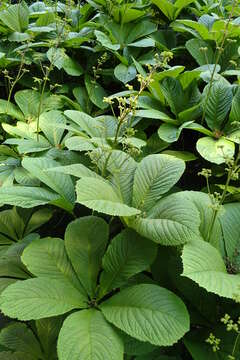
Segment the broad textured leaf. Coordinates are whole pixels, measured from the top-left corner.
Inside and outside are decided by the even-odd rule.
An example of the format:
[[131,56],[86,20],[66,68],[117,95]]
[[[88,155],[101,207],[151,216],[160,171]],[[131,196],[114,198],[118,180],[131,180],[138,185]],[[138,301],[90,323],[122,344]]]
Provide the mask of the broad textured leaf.
[[233,98],[231,109],[229,116],[230,121],[232,122],[236,121],[239,122],[240,120],[240,87],[238,87],[236,92]]
[[120,49],[120,45],[118,44],[113,44],[108,36],[104,33],[100,31],[96,30],[95,29],[94,33],[97,39],[101,44],[104,47],[111,50],[116,51]]
[[137,162],[129,155],[122,151],[118,150],[113,150],[110,156],[106,165],[106,156],[103,152],[103,156],[99,159],[98,164],[99,168],[102,172],[105,166],[106,166],[106,169],[111,175],[109,176],[109,180],[114,188],[114,189],[118,195],[123,201],[127,205],[131,206],[132,202],[132,197],[134,176],[137,166]]
[[221,164],[227,161],[225,160],[234,156],[235,148],[235,147],[234,143],[230,141],[223,137],[219,139],[215,139],[210,137],[203,137],[203,138],[198,139],[196,147],[198,152],[199,152],[202,157],[210,162],[217,164]]
[[172,188],[180,178],[185,170],[185,166],[184,161],[180,160],[175,157],[167,155],[149,155],[142,160],[138,166],[136,170],[134,178],[133,191],[133,206],[147,212],[155,205],[162,195]]
[[[232,101],[233,96],[231,87],[222,81],[215,81],[212,86],[209,97],[204,97],[204,102],[206,102],[206,109],[205,115],[206,121],[209,127],[213,130],[221,130],[224,121],[231,107]],[[205,94],[207,94],[209,90],[208,91],[209,85],[205,89]]]
[[59,333],[63,322],[63,318],[60,316],[56,317],[46,318],[40,319],[35,321],[37,332],[38,337],[41,339],[41,343],[43,348],[46,359],[52,360],[56,360],[57,358],[57,351],[56,344]]
[[175,6],[170,1],[166,0],[153,0],[152,2],[158,7],[169,20],[173,20],[175,16],[175,12],[176,10]]
[[100,307],[107,320],[131,336],[143,341],[147,341],[155,345],[162,346],[167,346],[171,345],[180,339],[189,329],[189,316],[183,301],[170,291],[156,285],[142,284],[125,289],[119,293],[103,303]]
[[111,290],[120,287],[125,284],[128,278],[148,268],[154,260],[157,248],[155,244],[146,239],[143,238],[131,229],[125,229],[112,240],[103,259],[103,270],[100,281],[100,296],[104,295]]
[[176,120],[170,117],[166,114],[165,113],[158,110],[152,109],[148,109],[146,110],[137,110],[135,113],[136,116],[139,116],[145,118],[156,119],[161,120],[167,123],[174,124],[176,124]]
[[199,234],[200,219],[198,210],[192,202],[180,192],[175,194],[170,195],[159,201],[159,203],[153,208],[148,217],[144,218],[139,217],[133,220],[129,220],[128,225],[136,230],[141,235],[155,242],[169,246],[182,244],[188,242],[195,236]]
[[44,277],[48,279],[55,279],[68,281],[78,289],[84,293],[84,292],[80,284],[69,260],[64,246],[64,241],[58,238],[49,238],[41,238],[34,241],[25,249],[21,258],[23,262],[31,273],[39,277]]
[[74,176],[78,178],[85,177],[89,177],[98,178],[100,177],[98,174],[91,170],[89,168],[82,164],[72,164],[70,165],[60,166],[52,168],[51,168],[47,171],[52,171],[66,174]]
[[101,266],[102,258],[104,254],[108,239],[108,224],[103,219],[93,216],[86,217],[83,217],[72,222],[68,225],[65,234],[65,244],[67,253],[78,276],[81,282],[88,293],[92,297],[94,296],[97,284],[98,273],[99,273]]
[[19,281],[11,285],[3,291],[0,297],[0,310],[6,315],[13,318],[26,321],[26,320],[39,319],[63,314],[77,308],[83,308],[87,307],[87,302],[85,297],[75,288],[69,283],[62,280],[50,279],[46,280],[46,278],[35,278],[22,281]]
[[[185,45],[190,54],[191,54],[198,64],[200,66],[207,64],[213,64],[215,60],[214,59],[214,53],[210,45],[206,42],[201,39],[192,39],[188,41],[187,40],[186,45]],[[208,50],[206,51],[202,51],[201,48],[205,48]]]
[[119,216],[131,216],[139,214],[140,210],[130,207],[122,202],[114,191],[112,186],[107,182],[103,180],[91,178],[83,178],[78,180],[76,188],[77,192],[77,201],[83,205],[99,212],[105,213],[110,215]]
[[10,116],[17,120],[24,121],[24,116],[22,112],[16,106],[10,102],[7,101],[3,99],[0,99],[0,114],[5,114]]
[[60,128],[59,125],[64,124],[65,124],[66,120],[62,113],[63,112],[61,112],[57,110],[53,110],[51,111],[42,113],[39,119],[40,127],[43,132],[50,143],[55,146],[59,146],[61,142],[64,131],[64,129]]
[[127,66],[121,63],[122,64],[117,65],[114,70],[114,74],[117,79],[125,84],[129,82],[135,78],[136,76],[136,69],[133,65]]
[[7,9],[0,12],[0,18],[2,22],[6,25],[12,30],[17,32],[21,32],[25,30],[28,26],[29,20],[29,11],[27,6],[25,2],[24,2],[17,4],[8,6]]
[[64,174],[60,174],[56,172],[45,171],[52,167],[55,167],[59,165],[59,163],[51,159],[42,157],[43,158],[35,158],[25,157],[22,162],[23,167],[56,192],[63,198],[63,203],[66,203],[65,207],[72,208],[75,200],[75,196],[74,187],[71,179],[69,175]]
[[60,196],[57,194],[45,189],[39,187],[21,186],[15,186],[0,188],[0,203],[5,204],[17,206],[25,208],[30,208],[41,205],[58,202]]
[[228,258],[236,265],[240,266],[239,252],[240,244],[240,203],[230,203],[224,205],[224,211],[220,214],[219,218],[222,228],[224,240],[224,243]]
[[85,78],[85,84],[88,94],[89,97],[93,104],[97,106],[99,108],[103,110],[107,108],[108,106],[108,104],[103,102],[103,98],[108,96],[106,92],[100,84],[96,82],[93,81],[95,80],[88,75],[86,75]]
[[84,310],[70,315],[64,322],[59,335],[58,344],[58,352],[59,360],[116,360],[123,360],[123,345],[122,340],[108,322],[104,318],[100,311],[93,309]]
[[[30,354],[37,358],[43,355],[39,344],[30,328],[28,328],[26,324],[22,323],[13,323],[1,330],[0,335],[0,344],[13,351],[17,351]],[[1,357],[1,352],[0,355]]]
[[200,233],[203,239],[211,244],[218,249],[220,249],[221,233],[221,228],[219,220],[221,220],[222,216],[217,215],[215,221],[210,238],[209,237],[209,232],[211,227],[212,221],[214,215],[214,211],[211,205],[212,205],[211,200],[208,194],[206,193],[195,191],[189,191],[182,194],[183,199],[186,197],[194,203],[199,212],[201,222],[199,227]]
[[184,246],[182,255],[183,267],[183,275],[193,280],[200,286],[206,289],[207,291],[212,292],[220,296],[232,299],[238,295],[239,293],[240,275],[228,274],[223,260],[218,250],[208,243],[200,239],[193,240]]

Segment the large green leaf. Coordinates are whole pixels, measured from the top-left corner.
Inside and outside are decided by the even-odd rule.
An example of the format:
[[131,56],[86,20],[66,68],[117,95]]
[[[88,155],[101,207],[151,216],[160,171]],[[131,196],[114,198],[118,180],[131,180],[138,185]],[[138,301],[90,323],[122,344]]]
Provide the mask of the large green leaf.
[[150,155],[146,157],[141,161],[136,170],[134,178],[133,191],[133,206],[147,212],[152,209],[152,208],[162,196],[165,193],[173,187],[183,174],[185,167],[184,161],[180,160],[175,157],[167,155],[159,155]]
[[24,121],[24,116],[22,112],[17,108],[17,106],[6,100],[2,99],[0,99],[0,114],[5,114],[10,116],[17,120]]
[[131,336],[143,341],[147,341],[158,346],[167,346],[171,345],[180,339],[189,329],[189,315],[183,302],[176,295],[169,291],[156,285],[142,284],[127,288],[103,303],[100,307],[107,320]]
[[[198,64],[200,66],[207,64],[213,64],[215,60],[214,59],[214,53],[210,45],[206,42],[201,39],[192,39],[187,41],[185,45],[190,54],[191,54]],[[205,51],[200,50],[203,48],[207,50]]]
[[49,168],[58,166],[60,164],[55,161],[49,158],[44,157],[40,158],[35,158],[25,157],[22,162],[23,167],[28,170],[31,174],[35,176],[41,181],[52,189],[62,197],[62,206],[68,209],[72,209],[74,204],[75,199],[75,195],[74,188],[72,181],[69,175],[61,174],[57,172],[47,171]]
[[235,147],[234,143],[227,139],[223,137],[219,139],[215,139],[210,137],[203,137],[198,140],[196,146],[197,150],[204,159],[208,160],[208,161],[216,164],[220,164],[224,163],[228,159],[234,157]]
[[199,213],[195,205],[188,198],[183,196],[181,192],[179,193],[173,194],[160,200],[158,204],[154,207],[147,217],[138,217],[128,222],[129,226],[135,229],[141,235],[155,242],[165,245],[177,245],[185,243],[191,240],[191,238],[199,234],[199,230],[200,220]]
[[48,279],[55,279],[68,281],[78,289],[84,293],[84,292],[80,284],[69,260],[64,246],[64,241],[58,238],[52,238],[41,238],[34,241],[25,249],[21,258],[23,262],[31,273],[39,277],[44,277]]
[[218,250],[208,243],[199,238],[191,241],[187,244],[184,247],[182,255],[183,267],[183,275],[193,280],[200,286],[204,288],[208,291],[224,297],[232,299],[239,295],[240,291],[239,289],[240,279],[240,275],[228,274],[223,260]]
[[57,194],[45,189],[39,187],[21,186],[15,185],[17,186],[5,187],[0,188],[0,203],[3,204],[18,206],[25,208],[30,208],[41,205],[58,202],[60,196]]
[[154,243],[150,242],[140,236],[134,231],[129,229],[125,229],[112,240],[103,259],[103,271],[100,280],[100,296],[104,295],[111,290],[122,286],[132,276],[148,268],[154,260],[157,248]]
[[18,4],[8,6],[7,9],[0,12],[0,20],[13,31],[20,32],[24,31],[28,27],[29,19],[29,12],[28,7],[24,1]]
[[65,124],[66,120],[62,113],[60,111],[56,110],[52,110],[52,111],[42,113],[39,119],[40,127],[43,132],[50,143],[56,147],[60,145],[64,131],[59,125]]
[[240,271],[240,260],[239,256],[240,240],[240,203],[230,203],[223,206],[224,209],[219,218],[222,228],[224,240],[225,249],[227,253],[228,258],[233,264],[238,266]]
[[92,297],[94,296],[96,288],[98,275],[101,265],[102,257],[105,251],[108,239],[108,225],[103,219],[93,216],[89,216],[87,217],[83,217],[72,222],[68,226],[65,233],[65,244],[68,255],[77,274],[81,282],[88,293]]
[[112,175],[109,175],[109,179],[116,192],[121,200],[126,204],[130,206],[132,203],[133,184],[135,171],[137,166],[137,162],[129,155],[122,151],[118,150],[113,150],[108,160],[106,165],[106,156],[103,155],[102,159],[100,159],[98,163],[98,167],[103,171],[105,166],[106,166],[106,170]]
[[77,192],[77,202],[99,212],[105,213],[110,215],[119,216],[131,216],[139,214],[140,210],[130,207],[122,202],[117,195],[110,184],[106,181],[98,179],[90,178],[83,178],[78,180],[76,188]]
[[35,278],[16,282],[3,291],[0,297],[0,309],[7,316],[21,320],[41,319],[41,318],[54,316],[63,314],[73,309],[87,307],[86,298],[72,285],[70,283],[63,280],[49,279],[43,278]]
[[104,102],[103,103],[103,98],[108,96],[107,95],[107,94],[103,87],[92,78],[88,75],[85,75],[85,84],[88,94],[89,97],[93,104],[95,105],[102,110],[107,108],[108,106],[108,104]]
[[231,109],[229,116],[230,121],[232,122],[236,121],[239,122],[240,120],[240,86],[239,86],[233,98]]
[[209,127],[213,130],[221,130],[223,122],[231,107],[232,101],[233,96],[231,87],[223,81],[215,81],[211,87],[210,93],[208,99],[206,94],[208,94],[209,90],[209,84],[205,89],[205,95],[206,95],[204,100],[206,104],[206,108],[205,113],[206,121]]
[[64,322],[59,335],[58,344],[58,352],[59,360],[116,360],[123,360],[123,344],[121,339],[112,327],[104,318],[100,311],[93,309],[88,309],[71,314]]

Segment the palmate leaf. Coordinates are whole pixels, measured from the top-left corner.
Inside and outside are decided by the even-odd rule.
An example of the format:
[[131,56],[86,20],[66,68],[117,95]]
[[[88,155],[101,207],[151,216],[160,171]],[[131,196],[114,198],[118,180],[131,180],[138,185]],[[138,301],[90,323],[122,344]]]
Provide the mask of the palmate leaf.
[[167,155],[155,155],[150,155],[146,157],[142,160],[138,166],[134,176],[133,193],[133,206],[147,212],[152,208],[161,197],[165,193],[173,187],[182,175],[185,169],[185,162],[175,157]]
[[63,280],[49,279],[43,278],[35,278],[16,282],[3,291],[0,297],[0,310],[6,315],[13,318],[26,321],[26,320],[39,319],[63,314],[73,309],[84,308],[87,306],[87,299],[72,285],[70,283]]
[[[0,335],[0,344],[7,348],[11,350],[30,354],[37,358],[42,357],[42,353],[40,345],[36,339],[32,331],[28,328],[26,324],[22,323],[13,323],[1,330]],[[0,355],[1,357],[1,352]]]
[[122,286],[132,276],[148,268],[154,260],[157,253],[157,248],[154,243],[150,242],[140,236],[134,231],[129,229],[125,229],[112,240],[103,258],[103,271],[100,280],[100,297],[101,297],[111,290]]
[[108,239],[108,224],[103,219],[93,216],[89,216],[87,217],[83,217],[72,222],[68,225],[65,234],[65,244],[67,253],[78,276],[81,282],[89,295],[93,298],[97,284],[97,279],[101,266],[102,257],[105,251]]
[[130,207],[122,202],[117,195],[113,189],[109,182],[103,180],[91,178],[83,178],[78,181],[76,186],[77,196],[77,202],[99,212],[100,212],[115,216],[133,216],[139,214],[140,210]]
[[185,243],[191,240],[191,238],[199,234],[199,230],[200,220],[199,213],[192,201],[191,201],[181,193],[176,193],[170,195],[159,201],[159,202],[152,210],[147,217],[140,217],[128,221],[128,225],[136,230],[141,235],[155,242],[165,245],[171,246]]
[[52,238],[44,238],[38,239],[34,241],[25,249],[21,258],[23,262],[31,273],[39,277],[44,277],[48,279],[55,279],[67,281],[71,283],[79,290],[84,294],[85,293],[78,279],[68,258],[64,245],[64,241],[58,238]]
[[168,346],[173,344],[185,334],[189,328],[189,316],[183,301],[170,291],[156,285],[144,284],[129,287],[123,290],[119,293],[103,303],[100,307],[107,320],[131,336],[142,341],[147,341],[155,345],[162,346]]
[[106,321],[100,311],[93,309],[89,309],[87,310],[79,311],[67,317],[63,324],[62,328],[59,335],[58,344],[58,352],[59,360],[97,360],[101,359],[108,360],[123,360],[123,343],[121,339],[110,324]]
[[198,238],[191,241],[187,244],[184,247],[182,255],[183,267],[183,273],[182,275],[187,277],[194,281],[200,286],[206,289],[207,291],[212,292],[220,296],[232,299],[240,295],[240,274],[235,275],[227,273],[226,267],[218,250],[208,243]]

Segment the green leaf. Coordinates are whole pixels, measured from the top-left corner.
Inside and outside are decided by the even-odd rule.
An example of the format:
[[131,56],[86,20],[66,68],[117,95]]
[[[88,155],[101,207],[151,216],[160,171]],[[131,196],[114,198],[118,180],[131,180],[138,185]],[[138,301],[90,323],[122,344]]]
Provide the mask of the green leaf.
[[[211,87],[210,94],[208,98],[205,96],[206,108],[205,116],[208,126],[213,130],[222,130],[222,125],[231,107],[232,101],[233,96],[231,87],[222,81],[215,81]],[[204,90],[206,96],[210,85],[209,84]]]
[[142,341],[147,341],[155,345],[162,346],[168,346],[173,344],[179,340],[189,329],[189,315],[183,302],[176,295],[169,291],[156,285],[146,284],[141,284],[125,289],[119,293],[103,303],[100,307],[107,320],[131,336]]
[[8,6],[7,9],[0,12],[0,20],[7,26],[12,30],[17,32],[21,32],[27,29],[29,21],[29,12],[28,7],[25,2],[21,2],[21,3],[13,5]]
[[6,187],[0,188],[0,204],[5,204],[23,207],[24,208],[30,208],[41,205],[58,202],[59,198],[59,195],[48,190],[43,188],[38,187],[22,186],[14,185],[16,186]]
[[53,47],[49,49],[46,54],[48,59],[50,62],[52,64],[59,69],[59,70],[63,68],[65,62],[68,58],[66,54],[65,55],[65,50],[62,48],[55,48]]
[[62,316],[58,317],[54,317],[41,319],[35,321],[37,332],[39,339],[41,339],[41,343],[46,359],[52,360],[56,360],[57,358],[57,354],[56,343],[63,321]]
[[[137,165],[137,163],[134,159],[124,152],[119,150],[112,150],[111,154],[107,163],[106,170],[112,175],[109,175],[109,179],[115,191],[125,204],[131,206],[132,202],[132,197],[134,176]],[[102,162],[100,158],[98,164],[100,170],[103,171],[105,164],[105,156],[102,156]]]
[[[198,64],[200,66],[207,64],[214,64],[215,60],[215,57],[214,52],[208,42],[206,42],[201,39],[192,39],[187,41],[185,45],[187,50],[191,54]],[[206,51],[201,50],[202,48],[206,49]]]
[[138,110],[135,112],[135,116],[139,116],[144,118],[157,119],[164,121],[164,122],[172,124],[176,124],[176,120],[174,119],[173,119],[166,114],[160,111],[153,109],[149,109],[151,110]]
[[49,168],[58,166],[60,164],[55,161],[49,158],[44,157],[40,158],[35,158],[25,157],[22,162],[22,166],[41,181],[48,186],[62,197],[62,206],[68,209],[72,209],[74,204],[75,199],[75,195],[73,183],[69,175],[61,174],[57,172],[47,171]]
[[232,299],[239,295],[239,291],[240,275],[228,274],[224,263],[218,250],[208,243],[199,238],[191,241],[187,244],[184,247],[182,255],[183,267],[183,271],[182,275],[185,276],[194,281],[200,286],[204,288],[208,291],[224,297]]
[[144,158],[138,165],[134,178],[133,191],[133,206],[147,212],[152,209],[152,208],[162,196],[165,193],[171,189],[181,177],[185,169],[185,165],[183,161],[174,157],[167,155],[150,155]]
[[231,110],[229,116],[230,121],[232,122],[236,121],[239,122],[240,118],[240,86],[239,86],[234,96],[232,101],[232,105]]
[[0,114],[5,114],[10,116],[15,119],[22,121],[24,121],[24,116],[22,112],[13,104],[12,103],[7,101],[3,99],[0,99]]
[[97,106],[99,108],[103,110],[107,108],[108,106],[108,104],[103,102],[104,97],[107,97],[107,93],[106,92],[100,84],[94,81],[95,80],[88,75],[85,75],[85,84],[88,94],[89,97],[93,104]]
[[123,360],[123,344],[121,339],[112,327],[104,318],[100,311],[93,309],[88,309],[70,315],[64,322],[59,335],[58,344],[58,352],[59,360],[97,360],[101,359],[108,360]]
[[148,216],[144,218],[138,217],[135,219],[128,220],[128,225],[136,230],[141,235],[153,241],[161,244],[170,246],[182,244],[188,242],[195,236],[199,234],[200,216],[194,204],[188,198],[183,196],[185,193],[178,193],[172,194],[160,200],[158,204],[150,211]]
[[45,238],[41,238],[34,241],[25,249],[21,258],[23,262],[31,273],[39,277],[44,277],[48,279],[54,279],[63,280],[69,282],[82,292],[84,295],[84,292],[80,284],[69,260],[64,246],[64,241],[58,238],[52,238],[49,237]]
[[240,229],[239,225],[240,211],[240,203],[230,203],[224,205],[224,209],[220,217],[219,215],[219,220],[221,224],[224,239],[224,243],[227,254],[226,254],[229,259],[234,265],[237,261],[236,265],[240,265],[238,253],[239,248],[240,244]]
[[139,214],[140,210],[130,207],[122,202],[114,191],[111,185],[106,181],[98,179],[90,178],[83,178],[77,181],[76,189],[77,193],[77,202],[99,212],[105,213],[109,215],[118,216],[131,216]]
[[153,4],[155,4],[163,13],[169,20],[174,20],[175,16],[176,7],[175,9],[175,7],[170,1],[166,0],[152,0]]
[[216,139],[208,137],[203,137],[198,140],[196,146],[197,150],[203,158],[211,162],[216,164],[220,164],[225,163],[226,159],[228,158],[232,158],[234,155],[235,150],[235,146],[233,142],[230,141],[223,137],[219,139]]
[[64,61],[62,66],[65,71],[68,75],[74,76],[78,76],[82,75],[84,71],[80,64],[76,61],[72,59],[69,57],[67,57]]
[[87,306],[86,299],[75,287],[68,282],[61,280],[41,278],[30,279],[16,282],[3,291],[0,297],[0,310],[6,315],[10,317],[25,321],[35,319],[39,319],[63,314],[77,308],[83,308]]
[[[33,333],[27,325],[23,323],[13,323],[1,330],[0,335],[0,344],[13,351],[17,351],[29,354],[37,358],[41,358],[43,355],[40,346]],[[1,352],[0,355],[1,357]]]
[[185,151],[179,151],[169,150],[165,150],[161,153],[163,154],[172,155],[170,156],[175,156],[175,157],[180,159],[186,162],[188,161],[192,161],[197,159],[197,157],[192,153]]
[[52,110],[52,111],[45,112],[41,114],[39,120],[40,128],[50,143],[56,147],[60,145],[63,136],[64,130],[58,125],[62,125],[66,123],[66,120],[61,111],[56,110]]
[[112,240],[103,259],[103,270],[100,281],[100,297],[104,296],[108,292],[113,289],[118,288],[125,284],[130,277],[148,268],[154,260],[157,248],[154,243],[150,242],[140,236],[134,231],[129,229],[125,229]]
[[127,66],[123,64],[120,64],[116,66],[114,70],[114,74],[117,79],[125,84],[129,82],[135,78],[136,76],[136,69],[133,65]]
[[83,217],[72,222],[68,225],[65,234],[65,244],[67,252],[78,277],[89,295],[93,297],[95,294],[97,283],[98,274],[100,270],[103,256],[107,245],[108,237],[108,224],[103,219],[93,216],[86,217]]
[[116,51],[120,49],[120,45],[118,44],[112,44],[112,43],[109,37],[104,33],[100,31],[96,30],[95,29],[94,33],[97,39],[101,44],[104,47],[110,50]]

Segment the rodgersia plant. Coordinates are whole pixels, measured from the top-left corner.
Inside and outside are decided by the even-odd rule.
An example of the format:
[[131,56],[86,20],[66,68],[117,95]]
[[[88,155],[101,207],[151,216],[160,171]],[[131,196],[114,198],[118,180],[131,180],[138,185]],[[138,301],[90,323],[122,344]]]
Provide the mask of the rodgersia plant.
[[239,1],[143,0],[130,2],[94,0],[86,1],[28,1],[2,2],[0,10],[0,83],[1,88],[0,111],[0,259],[0,359],[5,360],[228,360],[239,359],[240,235],[239,177],[240,63]]

